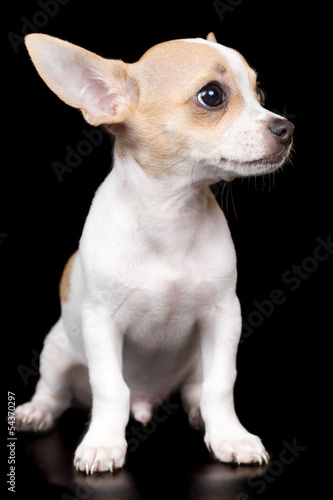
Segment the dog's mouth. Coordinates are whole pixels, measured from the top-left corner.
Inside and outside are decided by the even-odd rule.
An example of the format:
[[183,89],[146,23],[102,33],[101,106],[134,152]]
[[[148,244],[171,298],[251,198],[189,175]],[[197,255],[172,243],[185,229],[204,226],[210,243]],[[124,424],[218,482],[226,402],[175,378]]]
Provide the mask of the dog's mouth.
[[279,168],[284,164],[288,157],[291,149],[291,145],[287,146],[283,146],[278,152],[253,160],[247,161],[238,161],[229,159],[222,157],[221,159],[224,164],[223,168],[241,176],[248,176],[264,174],[270,173]]
[[289,154],[290,148],[290,147],[287,148],[283,146],[279,152],[278,150],[278,152],[261,158],[247,162],[244,163],[250,166],[253,165],[271,166],[278,165],[281,161],[284,162],[287,158]]

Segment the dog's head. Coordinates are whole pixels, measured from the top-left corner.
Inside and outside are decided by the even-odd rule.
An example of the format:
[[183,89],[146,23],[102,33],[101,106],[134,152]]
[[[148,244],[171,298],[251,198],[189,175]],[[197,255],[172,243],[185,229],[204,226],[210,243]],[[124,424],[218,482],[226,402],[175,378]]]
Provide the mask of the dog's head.
[[198,39],[176,40],[158,44],[147,51],[137,63],[127,65],[121,61],[105,59],[74,45],[46,35],[32,34],[26,38],[28,49],[34,63],[42,78],[57,95],[70,105],[80,109],[88,122],[94,125],[104,124],[118,139],[116,146],[119,155],[131,154],[148,174],[157,177],[191,174],[192,182],[213,182],[223,179],[229,180],[238,176],[250,176],[268,173],[280,167],[288,157],[291,148],[294,125],[287,120],[263,108],[263,94],[257,82],[257,75],[238,52],[217,43],[211,34],[208,40]]

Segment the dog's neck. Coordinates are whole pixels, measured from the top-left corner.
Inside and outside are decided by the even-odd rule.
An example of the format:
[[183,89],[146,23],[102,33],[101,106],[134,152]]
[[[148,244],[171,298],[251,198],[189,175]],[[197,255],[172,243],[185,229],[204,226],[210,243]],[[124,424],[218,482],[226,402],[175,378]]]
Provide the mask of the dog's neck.
[[177,217],[182,215],[184,210],[197,213],[206,209],[213,196],[209,187],[206,183],[196,182],[194,177],[191,179],[179,172],[175,174],[158,178],[148,175],[130,153],[120,158],[115,152],[114,156],[113,171],[117,181],[118,188],[123,190],[123,194],[126,199],[131,198],[134,203],[144,212],[151,210],[159,217],[166,211]]
[[208,185],[194,182],[181,175],[156,178],[149,176],[130,154],[119,157],[115,151],[113,169],[109,176],[112,181],[112,191],[123,208],[136,222],[138,230],[142,230],[148,235],[163,242],[167,240],[170,245],[171,240],[177,241],[192,238],[204,220],[211,217],[211,212],[217,208],[217,203]]

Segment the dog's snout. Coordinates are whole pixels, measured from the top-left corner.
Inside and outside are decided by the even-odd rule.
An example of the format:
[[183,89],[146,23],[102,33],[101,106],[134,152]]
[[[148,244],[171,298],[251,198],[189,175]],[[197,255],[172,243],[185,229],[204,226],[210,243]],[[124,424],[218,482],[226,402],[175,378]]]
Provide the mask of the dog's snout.
[[287,145],[291,142],[293,134],[294,126],[289,120],[285,119],[276,119],[269,125],[269,129],[280,143],[284,145]]

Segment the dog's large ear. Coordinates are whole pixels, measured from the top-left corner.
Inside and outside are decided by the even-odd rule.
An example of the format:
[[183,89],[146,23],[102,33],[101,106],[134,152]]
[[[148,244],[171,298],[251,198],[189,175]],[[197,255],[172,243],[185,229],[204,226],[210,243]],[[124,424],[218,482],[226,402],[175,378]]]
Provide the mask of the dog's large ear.
[[69,105],[80,109],[88,123],[97,126],[101,124],[114,124],[123,122],[128,109],[133,105],[138,93],[136,82],[128,74],[125,63],[119,60],[108,60],[82,48],[65,41],[43,34],[29,34],[25,39],[27,48],[31,58],[40,76],[56,95]]

